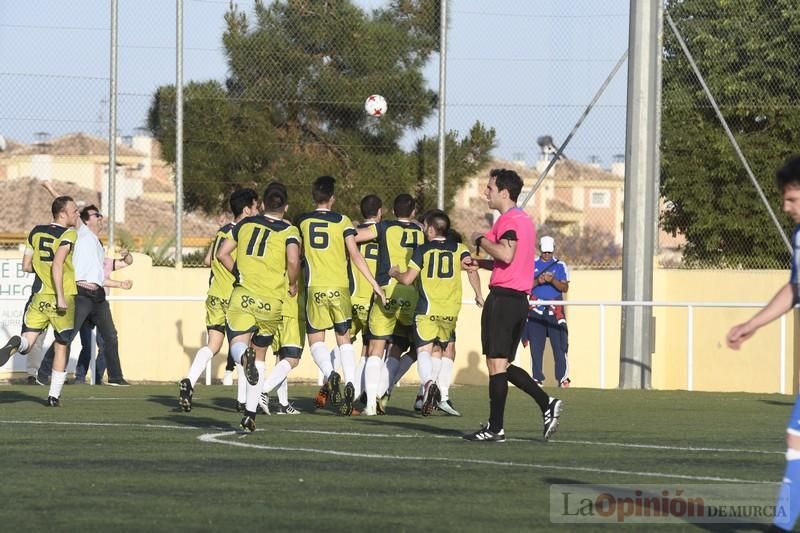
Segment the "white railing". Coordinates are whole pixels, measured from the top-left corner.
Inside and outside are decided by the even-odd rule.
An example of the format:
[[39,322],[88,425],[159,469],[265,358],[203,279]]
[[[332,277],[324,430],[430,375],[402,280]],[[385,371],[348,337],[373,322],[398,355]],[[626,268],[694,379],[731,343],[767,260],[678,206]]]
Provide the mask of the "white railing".
[[[605,388],[606,330],[606,307],[683,307],[687,309],[687,390],[692,391],[694,387],[694,309],[699,308],[762,308],[767,303],[737,302],[703,302],[655,301],[571,300],[565,301],[537,300],[530,303],[537,305],[546,305],[550,304],[570,306],[599,307],[599,384],[601,389]],[[205,302],[206,296],[126,296],[109,296],[108,301],[139,302]],[[786,375],[786,313],[779,318],[780,334],[779,347],[780,393],[785,395],[786,389],[785,379]],[[28,296],[0,296],[0,301],[27,301]],[[207,385],[211,382],[210,362],[205,372]],[[468,305],[475,305],[474,299],[466,299],[461,302]],[[93,349],[91,366],[94,367],[94,351]]]

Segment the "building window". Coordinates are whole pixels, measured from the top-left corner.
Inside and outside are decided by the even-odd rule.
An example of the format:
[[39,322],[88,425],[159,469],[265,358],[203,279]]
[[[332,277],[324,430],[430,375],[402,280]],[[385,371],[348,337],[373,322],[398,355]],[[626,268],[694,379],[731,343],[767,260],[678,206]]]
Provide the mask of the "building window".
[[606,190],[590,190],[590,206],[593,208],[606,208],[610,207],[610,191]]

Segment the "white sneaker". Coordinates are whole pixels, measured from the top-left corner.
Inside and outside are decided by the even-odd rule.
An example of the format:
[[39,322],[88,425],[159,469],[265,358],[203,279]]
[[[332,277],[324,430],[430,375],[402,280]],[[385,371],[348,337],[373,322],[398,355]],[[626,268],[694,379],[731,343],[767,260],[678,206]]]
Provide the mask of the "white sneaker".
[[365,416],[377,416],[377,403],[375,399],[374,398],[370,400],[372,401],[368,401],[364,411],[363,412]]
[[233,385],[233,371],[225,371],[224,378],[223,376],[222,384],[226,386],[230,386]]
[[267,415],[271,415],[269,408],[269,397],[267,393],[261,393],[259,401],[259,406],[263,413]]
[[442,401],[438,402],[438,409],[452,416],[461,416],[460,412],[459,412],[453,407],[452,403],[449,399]]

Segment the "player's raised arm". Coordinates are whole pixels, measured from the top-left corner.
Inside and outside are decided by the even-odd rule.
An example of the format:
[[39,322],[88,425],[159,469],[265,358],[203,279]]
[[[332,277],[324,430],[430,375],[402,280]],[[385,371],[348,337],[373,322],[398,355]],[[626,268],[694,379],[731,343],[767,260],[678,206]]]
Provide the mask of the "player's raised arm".
[[349,256],[353,263],[372,287],[375,294],[378,295],[384,306],[386,303],[386,296],[383,290],[377,282],[370,271],[368,266],[358,248],[355,237],[351,235],[347,235],[345,238],[345,243]]
[[231,254],[237,245],[236,241],[229,239],[224,239],[217,251],[216,257],[229,272],[234,272],[235,262]]

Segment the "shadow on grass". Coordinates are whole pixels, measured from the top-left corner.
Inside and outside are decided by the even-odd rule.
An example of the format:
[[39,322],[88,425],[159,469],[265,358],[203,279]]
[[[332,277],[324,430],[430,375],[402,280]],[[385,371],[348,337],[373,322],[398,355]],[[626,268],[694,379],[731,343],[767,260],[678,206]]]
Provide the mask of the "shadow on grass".
[[791,401],[780,401],[776,400],[760,399],[759,401],[768,405],[783,406],[793,406],[795,402]]
[[359,423],[368,424],[376,428],[380,428],[395,427],[395,428],[409,430],[414,432],[451,437],[459,437],[464,434],[464,430],[438,427],[430,424],[430,420],[419,417],[407,422],[398,419],[394,419],[389,416],[379,416],[375,417],[360,417]]
[[34,395],[16,391],[9,391],[7,392],[0,392],[0,404],[21,403],[28,402],[26,403],[44,404],[46,396],[38,395]]
[[222,431],[239,430],[238,422],[238,418],[234,417],[230,422],[208,417],[197,417],[190,414],[176,414],[174,415],[168,415],[164,416],[150,417],[149,420],[156,421],[163,421],[185,426],[190,427],[214,429]]

